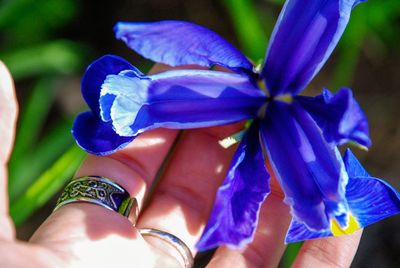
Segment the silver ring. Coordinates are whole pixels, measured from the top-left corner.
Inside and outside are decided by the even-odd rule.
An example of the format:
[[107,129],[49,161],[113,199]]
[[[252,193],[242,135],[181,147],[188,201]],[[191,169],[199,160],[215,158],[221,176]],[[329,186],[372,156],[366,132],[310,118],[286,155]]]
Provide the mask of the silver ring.
[[78,202],[84,202],[99,205],[103,207],[116,212],[126,217],[135,225],[138,215],[138,206],[136,198],[131,198],[128,192],[122,187],[110,179],[98,176],[86,176],[84,177],[76,178],[69,182],[62,193],[57,202],[54,211],[67,204]]
[[152,236],[160,239],[166,242],[176,249],[182,257],[184,265],[185,268],[189,268],[193,267],[194,259],[190,250],[188,247],[182,240],[175,236],[167,232],[151,228],[144,228],[142,229],[138,229],[139,233],[143,236]]

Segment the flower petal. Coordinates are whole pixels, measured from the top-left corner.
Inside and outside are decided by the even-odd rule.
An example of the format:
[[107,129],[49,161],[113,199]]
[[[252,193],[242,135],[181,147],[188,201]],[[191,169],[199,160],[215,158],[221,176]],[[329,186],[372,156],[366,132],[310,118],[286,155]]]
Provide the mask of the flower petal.
[[246,76],[214,71],[188,70],[176,70],[150,76],[135,76],[134,72],[124,71],[117,75],[108,75],[102,86],[100,101],[103,121],[111,118],[114,129],[120,136],[132,136],[147,130],[159,127],[174,128],[195,128],[227,124],[254,117],[265,102],[266,97],[263,92],[255,88]]
[[103,155],[110,154],[124,147],[132,141],[135,137],[122,137],[118,135],[114,132],[112,128],[111,123],[106,123],[102,121],[90,111],[79,114],[75,120],[72,130],[72,133],[78,145],[85,150],[90,153],[97,155]]
[[307,225],[310,230],[325,230],[329,228],[329,219],[334,216],[342,225],[346,225],[347,206],[344,196],[344,189],[348,178],[341,158],[337,148],[328,144],[324,139],[320,130],[309,114],[296,102],[289,104],[273,100],[268,106],[262,126],[262,137],[272,166],[285,194],[285,202],[292,208],[292,214],[296,220]]
[[[293,220],[285,240],[288,243],[328,236],[339,236],[351,233],[383,219],[400,213],[400,194],[391,186],[382,180],[376,178],[370,177],[349,149],[347,150],[344,159],[347,171],[350,176],[346,189],[346,198],[348,202],[350,219],[350,223],[348,229],[343,229],[339,227],[331,221],[331,229],[321,232],[310,230],[303,224]],[[352,175],[361,175],[354,177]]]
[[[387,217],[400,213],[400,194],[395,189],[385,182],[376,178],[368,176],[360,176],[356,177],[352,177],[349,181],[348,185],[346,188],[346,197],[348,200],[351,212],[355,217],[362,228]],[[351,166],[362,172],[357,166],[361,166],[361,165],[349,149],[344,158],[347,167]]]
[[258,220],[259,211],[262,203],[270,191],[269,184],[269,175],[265,167],[263,153],[259,141],[258,122],[254,121],[252,125],[243,138],[234,156],[230,167],[226,177],[222,185],[218,190],[215,203],[209,220],[204,232],[197,245],[198,250],[204,250],[213,248],[223,244],[236,248],[241,247],[252,241]]
[[331,230],[324,230],[318,231],[314,230],[310,230],[303,224],[293,219],[291,223],[287,234],[285,238],[285,243],[293,243],[302,241],[307,240],[316,239],[316,238],[332,236],[332,234]]
[[343,158],[346,170],[350,178],[351,177],[370,177],[369,173],[367,172],[358,160],[354,155],[350,149],[346,149],[346,150],[345,154]]
[[101,85],[102,85],[107,75],[113,74],[117,74],[124,70],[131,70],[135,72],[140,73],[135,67],[125,60],[117,56],[113,55],[106,55],[96,60],[88,66],[83,76],[81,83],[81,88],[83,97],[90,108],[95,114],[99,114],[99,101]]
[[360,0],[331,0],[327,1],[307,0],[287,0],[284,6],[274,30],[268,50],[264,68],[262,74],[266,80],[267,86],[273,96],[288,93],[296,94],[302,90],[318,72],[322,67],[334,49],[344,31],[349,20],[352,9]]
[[344,88],[334,94],[325,88],[320,96],[310,97],[298,96],[297,99],[301,104],[310,114],[322,130],[325,138],[329,142],[331,142],[335,145],[342,145],[350,141],[356,142],[362,146],[368,147],[372,144],[369,135],[368,122],[366,117],[356,100],[354,98],[350,89]]
[[192,23],[181,21],[161,21],[157,22],[146,22],[136,23],[120,22],[115,25],[116,38],[122,40],[132,49],[146,58],[173,66],[193,64],[209,67],[216,65],[220,65],[237,71],[244,70],[251,72],[253,67],[243,54],[224,39],[214,32],[206,28]]

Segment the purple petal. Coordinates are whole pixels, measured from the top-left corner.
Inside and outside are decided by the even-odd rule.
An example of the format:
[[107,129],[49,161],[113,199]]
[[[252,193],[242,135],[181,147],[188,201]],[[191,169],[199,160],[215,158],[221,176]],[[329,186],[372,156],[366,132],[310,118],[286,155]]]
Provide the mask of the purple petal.
[[117,74],[124,70],[131,70],[135,72],[140,73],[135,67],[125,60],[117,56],[113,55],[106,55],[98,59],[88,66],[83,76],[81,83],[81,88],[83,97],[92,111],[96,114],[99,114],[99,101],[101,85],[102,85],[107,75],[113,74]]
[[204,250],[213,248],[223,244],[236,248],[241,247],[252,241],[255,230],[257,225],[260,208],[262,203],[270,191],[269,184],[269,175],[265,167],[263,153],[259,141],[258,122],[254,121],[252,125],[243,138],[234,156],[230,167],[226,177],[222,185],[218,190],[215,203],[209,220],[204,232],[197,245],[198,250]]
[[329,230],[324,230],[320,231],[310,230],[303,224],[295,220],[292,220],[287,234],[285,238],[285,243],[292,243],[319,238],[324,237],[332,236],[332,232]]
[[301,104],[310,114],[322,130],[326,140],[336,145],[341,145],[349,141],[353,141],[363,146],[368,147],[371,145],[371,141],[369,137],[368,120],[357,102],[353,97],[351,89],[343,88],[335,94],[326,89],[324,89],[321,95],[314,97],[306,97],[300,96],[296,98]]
[[331,0],[327,1],[311,0],[287,0],[281,13],[272,35],[270,44],[262,73],[266,80],[267,86],[273,96],[286,93],[297,94],[307,85],[323,66],[337,44],[349,20],[351,11],[354,5],[361,1],[353,0]]
[[243,54],[224,39],[214,32],[203,27],[195,24],[182,21],[161,21],[157,22],[137,23],[118,22],[115,27],[116,38],[122,40],[132,49],[143,56],[156,62],[164,63],[173,66],[193,64],[209,67],[214,65],[218,65],[235,70],[245,70],[250,73],[253,67]]
[[265,114],[265,118],[262,125],[262,137],[272,166],[285,194],[285,201],[291,207],[293,216],[298,222],[306,224],[309,229],[322,231],[329,229],[329,219],[334,216],[341,224],[346,225],[347,204],[344,198],[344,188],[348,179],[344,166],[337,148],[328,144],[324,139],[320,130],[311,117],[298,103],[294,102],[290,104],[276,101],[270,103]]
[[[347,198],[351,213],[355,216],[361,227],[364,227],[390,216],[400,213],[400,194],[392,187],[384,181],[367,175],[367,176],[350,177],[349,183],[346,188],[346,198]],[[347,169],[354,167],[355,171],[366,174],[360,168],[361,165],[349,149],[344,158]],[[356,173],[349,171],[349,173]]]
[[[353,216],[357,227],[352,230],[363,228],[371,224],[386,218],[400,213],[400,194],[391,186],[382,180],[376,178],[370,177],[349,149],[345,155],[344,160],[348,174],[350,175],[348,183],[346,187],[346,198],[348,202],[350,216]],[[293,220],[285,240],[288,243],[296,242],[311,239],[330,236],[334,235],[331,230],[321,231],[317,231],[309,230],[305,225]],[[362,176],[352,177],[350,174],[358,174]]]
[[85,150],[90,153],[97,155],[103,155],[110,154],[124,147],[132,141],[135,137],[122,137],[114,132],[110,123],[106,123],[102,121],[96,116],[91,112],[85,112],[80,114],[79,114],[75,120],[72,130],[72,133],[78,145]]
[[345,154],[343,158],[345,166],[347,172],[349,177],[370,177],[369,173],[367,172],[358,160],[354,155],[350,149],[346,149],[346,150]]
[[114,129],[120,136],[133,136],[144,131],[159,127],[174,128],[195,128],[227,124],[254,117],[257,115],[259,109],[265,102],[266,98],[263,92],[255,88],[247,77],[239,75],[214,71],[185,70],[170,71],[146,77],[142,76],[136,76],[136,72],[124,71],[117,75],[108,75],[102,86],[100,101],[102,118],[105,122],[111,118]]

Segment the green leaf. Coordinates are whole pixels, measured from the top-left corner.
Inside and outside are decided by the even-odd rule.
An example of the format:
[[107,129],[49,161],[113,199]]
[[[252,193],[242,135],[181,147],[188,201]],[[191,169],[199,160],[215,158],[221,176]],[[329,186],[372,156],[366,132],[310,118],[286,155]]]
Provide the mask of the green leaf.
[[4,33],[7,45],[13,47],[23,45],[30,45],[49,36],[50,33],[68,22],[75,16],[77,8],[77,2],[74,0],[47,0],[43,1],[33,0],[11,0],[0,3],[0,30]]
[[283,258],[282,258],[280,267],[284,268],[288,268],[292,267],[292,265],[300,250],[303,243],[304,242],[296,242],[298,243],[294,243],[288,244],[288,245],[284,254]]
[[8,67],[15,80],[21,79],[37,75],[50,74],[69,74],[78,71],[82,65],[81,61],[82,47],[76,43],[65,40],[57,40],[51,42],[27,47],[17,50],[8,51],[0,54],[0,58]]
[[245,54],[255,61],[258,61],[258,59],[262,58],[265,52],[267,41],[267,36],[264,31],[264,28],[259,19],[256,7],[254,5],[252,0],[224,0],[225,6],[232,20],[235,29],[238,36],[239,41],[243,49]]
[[50,78],[41,78],[33,88],[31,94],[28,99],[26,104],[21,108],[23,108],[19,118],[17,135],[13,153],[13,158],[20,158],[22,154],[26,154],[27,151],[31,150],[39,134],[46,119],[54,99],[55,94],[54,85],[54,79]]
[[9,197],[11,202],[15,200],[34,182],[35,178],[61,156],[73,143],[73,140],[70,131],[72,122],[65,120],[58,123],[58,125],[42,138],[40,143],[32,150],[23,152],[17,156],[13,153],[9,166],[9,182],[8,186],[9,190]]
[[76,146],[74,145],[67,151],[47,170],[34,182],[20,198],[14,202],[11,203],[10,212],[12,218],[16,226],[20,225],[24,221],[36,210],[42,206],[58,192],[59,192],[64,185],[73,175],[75,171],[79,166],[84,158],[86,153]]

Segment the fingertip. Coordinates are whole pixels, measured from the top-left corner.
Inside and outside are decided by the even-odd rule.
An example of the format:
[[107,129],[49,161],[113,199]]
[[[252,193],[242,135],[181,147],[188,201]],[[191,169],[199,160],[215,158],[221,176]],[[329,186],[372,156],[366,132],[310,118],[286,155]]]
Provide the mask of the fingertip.
[[292,267],[350,267],[358,248],[363,230],[358,230],[352,234],[335,237],[329,237],[305,241],[299,252]]

